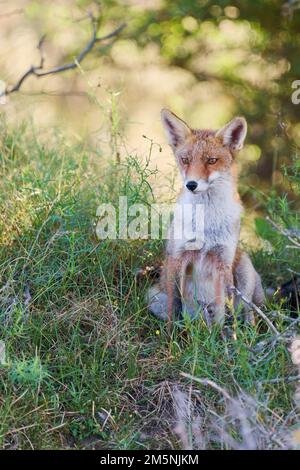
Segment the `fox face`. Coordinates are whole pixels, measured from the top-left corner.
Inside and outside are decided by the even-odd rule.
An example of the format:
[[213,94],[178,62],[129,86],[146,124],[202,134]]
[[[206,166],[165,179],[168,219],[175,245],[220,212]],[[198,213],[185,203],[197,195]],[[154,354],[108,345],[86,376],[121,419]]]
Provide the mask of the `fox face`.
[[168,110],[163,109],[161,113],[163,124],[167,135],[168,141],[172,148],[180,170],[185,188],[193,193],[197,193],[205,191],[218,181],[233,176],[233,163],[236,152],[242,148],[247,131],[247,125],[246,120],[242,117],[236,117],[221,129],[219,131],[191,129],[184,121]]

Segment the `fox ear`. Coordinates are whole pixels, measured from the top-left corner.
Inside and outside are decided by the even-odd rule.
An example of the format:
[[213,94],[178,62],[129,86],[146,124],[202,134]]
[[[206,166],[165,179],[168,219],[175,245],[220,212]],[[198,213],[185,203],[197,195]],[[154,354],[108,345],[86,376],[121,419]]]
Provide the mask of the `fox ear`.
[[181,145],[182,145],[191,133],[191,130],[187,124],[173,113],[166,109],[162,109],[161,113],[161,117],[164,128],[166,132],[168,142],[172,147],[174,151]]
[[234,150],[240,150],[243,146],[244,141],[247,133],[247,123],[244,117],[236,117],[227,124],[217,132],[216,137],[220,138],[224,145],[230,146]]

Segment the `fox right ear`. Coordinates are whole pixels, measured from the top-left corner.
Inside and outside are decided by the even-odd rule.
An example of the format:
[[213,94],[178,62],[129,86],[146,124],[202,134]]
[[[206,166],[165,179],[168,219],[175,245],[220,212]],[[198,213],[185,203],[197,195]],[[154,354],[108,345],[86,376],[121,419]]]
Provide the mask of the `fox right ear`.
[[164,128],[167,136],[168,142],[175,151],[179,146],[183,144],[187,138],[191,135],[191,130],[187,124],[173,113],[166,109],[162,109],[161,113],[161,117]]
[[244,117],[237,117],[233,119],[221,129],[215,135],[220,138],[223,144],[230,146],[234,150],[240,150],[243,146],[244,141],[247,133],[247,123]]

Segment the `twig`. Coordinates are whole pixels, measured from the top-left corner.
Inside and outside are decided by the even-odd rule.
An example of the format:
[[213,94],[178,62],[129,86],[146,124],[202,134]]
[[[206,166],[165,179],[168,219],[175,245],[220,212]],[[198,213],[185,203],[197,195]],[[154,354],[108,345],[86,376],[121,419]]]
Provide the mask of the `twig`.
[[20,78],[15,85],[11,86],[12,87],[7,86],[4,91],[0,94],[0,98],[18,91],[24,82],[29,76],[33,75],[38,78],[59,73],[77,68],[77,64],[80,64],[97,43],[116,37],[125,27],[127,25],[123,23],[110,33],[101,37],[97,37],[97,32],[98,18],[95,18],[90,11],[89,16],[92,27],[92,35],[90,40],[84,49],[75,57],[73,62],[54,67],[48,70],[44,70],[44,62],[45,60],[43,50],[43,45],[45,40],[45,36],[42,37],[38,44],[38,48],[40,55],[40,62],[37,66],[31,65],[30,67]]
[[206,386],[210,386],[221,394],[229,401],[233,401],[233,399],[229,394],[226,389],[220,386],[210,379],[198,378],[190,374],[184,372],[180,372],[180,375],[186,378]]
[[258,358],[255,362],[257,364],[265,360],[268,356],[273,351],[276,344],[279,341],[286,343],[290,341],[290,337],[287,336],[290,335],[294,332],[289,332],[291,331],[293,327],[299,323],[299,318],[292,319],[292,320],[289,326],[281,333],[279,333],[274,336],[270,339],[266,341],[263,341],[259,343],[258,348],[257,347],[253,348],[248,348],[251,352],[256,354],[260,352],[265,348],[267,348],[267,352],[262,356]]
[[276,338],[274,339],[275,341],[286,336],[287,336],[287,332],[293,328],[293,327],[299,323],[300,319],[298,318],[294,319],[293,318],[291,322],[283,332],[278,334]]
[[284,236],[296,247],[300,249],[300,242],[297,240],[300,240],[300,238],[294,231],[287,229],[284,228],[280,226],[276,223],[268,216],[267,215],[266,219],[273,228],[278,232]]
[[300,273],[296,271],[292,270],[294,269],[288,268],[286,269],[293,274],[298,275],[296,276],[300,276]]
[[[286,321],[293,322],[294,322],[294,320],[293,318],[283,314],[279,312],[273,311],[272,311],[268,314],[274,318],[278,318]],[[296,323],[299,322],[300,322],[300,318],[298,318],[297,320],[296,318]]]
[[298,381],[300,380],[300,375],[296,375],[298,376],[279,377],[272,379],[270,379],[258,381],[254,382],[257,384],[271,384],[283,382],[289,383],[293,382]]
[[269,327],[278,337],[280,334],[276,328],[262,310],[252,302],[243,296],[243,294],[236,287],[232,286],[228,289],[240,297],[241,300],[250,307],[266,322]]

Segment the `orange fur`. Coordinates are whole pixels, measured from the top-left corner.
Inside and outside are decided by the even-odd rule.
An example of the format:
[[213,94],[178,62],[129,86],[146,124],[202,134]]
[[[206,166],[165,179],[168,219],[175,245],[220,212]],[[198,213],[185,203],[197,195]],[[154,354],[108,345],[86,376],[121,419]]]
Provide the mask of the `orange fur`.
[[[186,123],[168,110],[162,110],[162,118],[168,140],[172,148],[182,176],[184,185],[177,201],[182,206],[187,203],[194,205],[201,203],[205,210],[205,238],[203,246],[192,250],[184,237],[179,243],[174,239],[169,240],[160,288],[160,292],[167,294],[167,316],[170,324],[172,318],[176,297],[180,298],[181,304],[186,306],[192,316],[192,301],[194,296],[199,305],[210,306],[214,313],[214,321],[223,322],[225,311],[225,300],[228,293],[226,289],[235,283],[245,293],[249,293],[251,297],[263,298],[260,279],[247,255],[237,248],[239,233],[241,207],[237,186],[237,169],[235,159],[237,150],[241,148],[246,135],[247,125],[244,118],[238,117],[231,121],[219,131],[190,129]],[[155,293],[157,299],[150,306],[162,317],[162,310],[159,304],[159,294],[156,288]],[[193,216],[189,216],[189,224],[193,224]]]

